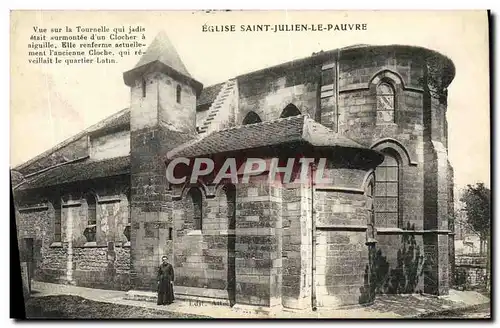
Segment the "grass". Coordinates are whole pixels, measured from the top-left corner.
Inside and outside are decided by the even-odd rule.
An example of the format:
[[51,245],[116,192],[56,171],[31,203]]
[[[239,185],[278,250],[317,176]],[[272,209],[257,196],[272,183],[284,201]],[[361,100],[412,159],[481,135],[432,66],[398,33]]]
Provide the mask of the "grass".
[[33,297],[26,302],[26,317],[29,319],[122,319],[174,319],[209,318],[207,317],[197,316],[147,308],[94,301],[77,296],[65,295],[59,295],[55,296]]

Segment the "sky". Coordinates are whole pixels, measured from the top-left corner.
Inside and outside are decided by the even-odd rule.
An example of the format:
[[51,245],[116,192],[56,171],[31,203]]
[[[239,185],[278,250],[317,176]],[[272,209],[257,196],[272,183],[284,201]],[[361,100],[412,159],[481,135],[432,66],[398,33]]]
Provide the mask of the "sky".
[[[490,187],[490,128],[488,41],[487,14],[483,11],[439,11],[404,12],[388,11],[305,11],[205,12],[201,11],[153,12],[149,11],[129,12],[39,12],[13,12],[11,19],[11,58],[10,165],[15,166],[30,159],[69,137],[128,106],[130,99],[129,89],[123,82],[122,74],[136,64],[140,56],[133,55],[123,58],[118,57],[116,64],[84,64],[72,65],[50,64],[28,64],[27,47],[34,26],[49,28],[71,26],[97,27],[104,25],[110,28],[116,27],[141,26],[145,28],[145,43],[149,44],[161,29],[167,33],[191,75],[206,86],[226,80],[235,76],[288,61],[309,56],[314,52],[325,51],[355,44],[401,44],[421,46],[438,51],[450,58],[456,66],[456,75],[448,90],[449,158],[455,170],[455,182],[458,187],[482,181]],[[202,32],[203,25],[242,24],[288,24],[292,23],[327,24],[355,23],[367,24],[367,31],[323,32],[235,32]]]

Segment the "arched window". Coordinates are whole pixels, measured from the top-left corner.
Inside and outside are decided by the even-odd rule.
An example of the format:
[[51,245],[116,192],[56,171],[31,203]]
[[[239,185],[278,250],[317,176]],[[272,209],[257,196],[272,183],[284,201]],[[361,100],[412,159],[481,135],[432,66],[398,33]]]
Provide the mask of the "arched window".
[[245,125],[249,124],[253,124],[262,122],[262,121],[258,115],[254,112],[249,112],[245,117],[242,124]]
[[84,232],[84,234],[87,240],[87,242],[96,242],[96,232],[97,216],[97,212],[96,199],[95,195],[89,193],[88,195],[87,193],[85,198],[87,203],[87,227]]
[[399,216],[399,188],[400,175],[399,160],[390,152],[384,152],[385,158],[382,164],[376,168],[375,175],[376,182],[375,187],[374,207],[375,209],[375,222],[378,227],[397,227],[401,226]]
[[288,117],[301,115],[301,113],[295,105],[291,104],[290,104],[285,107],[280,116],[280,118],[284,118]]
[[394,88],[390,84],[386,82],[381,82],[377,87],[377,122],[388,123],[394,122],[395,100],[395,95]]
[[54,211],[54,242],[60,242],[62,241],[61,234],[62,231],[61,226],[62,217],[61,216],[61,203],[60,198],[56,198],[53,203]]
[[193,219],[194,225],[193,229],[196,230],[202,230],[203,221],[202,214],[203,214],[202,207],[202,196],[201,191],[197,188],[191,188],[188,194],[191,200],[193,207]]
[[181,95],[182,89],[180,85],[177,85],[176,90],[176,99],[177,103],[181,104]]

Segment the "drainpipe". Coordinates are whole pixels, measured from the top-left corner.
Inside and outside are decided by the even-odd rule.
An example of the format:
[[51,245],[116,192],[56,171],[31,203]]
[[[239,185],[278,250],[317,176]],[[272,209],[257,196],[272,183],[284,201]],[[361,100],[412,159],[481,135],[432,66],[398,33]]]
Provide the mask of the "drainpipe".
[[315,283],[316,263],[315,255],[316,233],[315,213],[314,206],[314,177],[316,170],[316,164],[312,162],[311,169],[311,176],[310,180],[311,186],[311,208],[312,206],[311,215],[311,253],[312,263],[311,286],[311,300],[312,310],[315,311],[317,310],[317,304]]
[[336,123],[335,132],[338,133],[339,131],[339,74],[340,68],[339,70],[340,58],[340,49],[337,50],[337,55],[335,69],[336,69],[335,80],[336,80],[335,85],[335,95],[336,99],[335,104],[335,113]]
[[69,284],[73,284],[73,214],[70,206],[69,206],[67,207],[66,208],[67,214],[67,218],[66,237],[68,241],[67,255],[66,272],[66,279]]

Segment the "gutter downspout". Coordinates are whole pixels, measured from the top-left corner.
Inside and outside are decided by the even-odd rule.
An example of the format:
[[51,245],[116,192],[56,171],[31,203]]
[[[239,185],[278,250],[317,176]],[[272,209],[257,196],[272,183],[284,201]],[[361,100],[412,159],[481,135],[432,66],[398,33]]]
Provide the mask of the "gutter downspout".
[[335,104],[335,115],[336,121],[335,132],[338,133],[339,131],[339,74],[340,68],[339,70],[340,58],[340,49],[337,50],[337,55],[335,69],[336,69],[335,80],[336,78],[335,87],[335,95],[336,99]]
[[312,162],[311,167],[311,179],[310,177],[311,185],[311,205],[312,209],[311,214],[311,254],[312,262],[311,285],[311,300],[312,310],[316,312],[317,308],[316,289],[315,284],[316,262],[315,257],[316,231],[315,215],[314,202],[314,177],[316,170],[316,164]]

